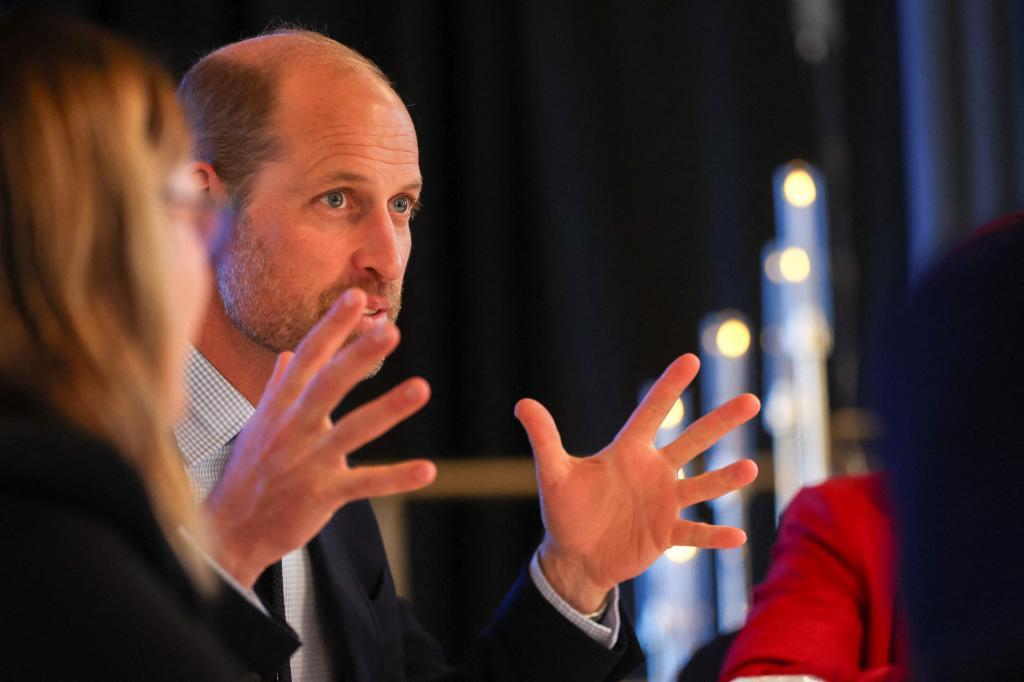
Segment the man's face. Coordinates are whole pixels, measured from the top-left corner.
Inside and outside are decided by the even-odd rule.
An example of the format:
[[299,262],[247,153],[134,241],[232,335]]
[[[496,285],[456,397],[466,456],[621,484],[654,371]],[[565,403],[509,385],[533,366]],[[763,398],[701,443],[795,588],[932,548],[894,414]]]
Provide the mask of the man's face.
[[411,247],[410,223],[422,186],[415,131],[405,107],[389,87],[363,72],[345,73],[314,63],[282,79],[274,128],[283,150],[280,158],[263,166],[255,176],[248,206],[239,219],[227,252],[217,267],[217,286],[231,321],[249,339],[274,352],[293,349],[345,289],[357,286],[366,292],[369,304],[357,329],[357,335],[388,319],[396,320],[400,306],[403,279]]

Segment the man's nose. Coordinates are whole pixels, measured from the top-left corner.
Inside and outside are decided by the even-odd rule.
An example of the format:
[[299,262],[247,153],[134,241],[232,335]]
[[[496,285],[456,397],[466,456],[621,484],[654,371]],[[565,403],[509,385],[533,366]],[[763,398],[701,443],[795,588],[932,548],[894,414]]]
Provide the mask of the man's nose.
[[361,270],[366,271],[384,281],[395,281],[401,279],[405,268],[405,254],[399,232],[388,210],[382,209],[365,216],[361,230],[363,234],[362,243],[353,256],[354,265]]

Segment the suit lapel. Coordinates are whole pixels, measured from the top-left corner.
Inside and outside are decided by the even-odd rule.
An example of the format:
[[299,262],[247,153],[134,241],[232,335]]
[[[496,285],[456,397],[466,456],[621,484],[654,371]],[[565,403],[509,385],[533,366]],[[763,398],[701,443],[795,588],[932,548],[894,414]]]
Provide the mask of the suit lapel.
[[381,679],[383,662],[382,639],[378,620],[365,588],[356,575],[346,544],[346,515],[342,509],[309,545],[318,616],[328,650],[335,679],[352,682]]

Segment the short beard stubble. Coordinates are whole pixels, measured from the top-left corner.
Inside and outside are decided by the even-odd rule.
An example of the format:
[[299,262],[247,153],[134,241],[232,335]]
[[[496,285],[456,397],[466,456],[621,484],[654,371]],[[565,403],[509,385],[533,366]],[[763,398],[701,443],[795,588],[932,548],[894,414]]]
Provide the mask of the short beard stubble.
[[[216,265],[216,283],[228,317],[236,328],[251,341],[275,353],[294,350],[345,290],[354,287],[362,289],[370,296],[385,298],[389,304],[389,320],[396,322],[401,303],[401,284],[367,280],[358,281],[340,280],[317,294],[289,291],[275,271],[267,247],[258,237],[247,214],[243,212],[236,221],[228,250]],[[375,376],[383,364],[383,359],[365,377]],[[349,345],[359,335],[353,334],[343,345]]]

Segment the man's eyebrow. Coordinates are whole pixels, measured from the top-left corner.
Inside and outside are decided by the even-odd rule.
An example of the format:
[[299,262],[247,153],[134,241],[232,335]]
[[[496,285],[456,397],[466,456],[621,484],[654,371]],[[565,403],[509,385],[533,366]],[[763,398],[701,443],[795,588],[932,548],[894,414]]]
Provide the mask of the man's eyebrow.
[[[343,171],[325,175],[322,180],[324,182],[360,182],[365,183],[371,181],[367,176],[357,173]],[[409,191],[422,189],[423,183],[422,179],[417,179],[405,185],[401,191]]]

